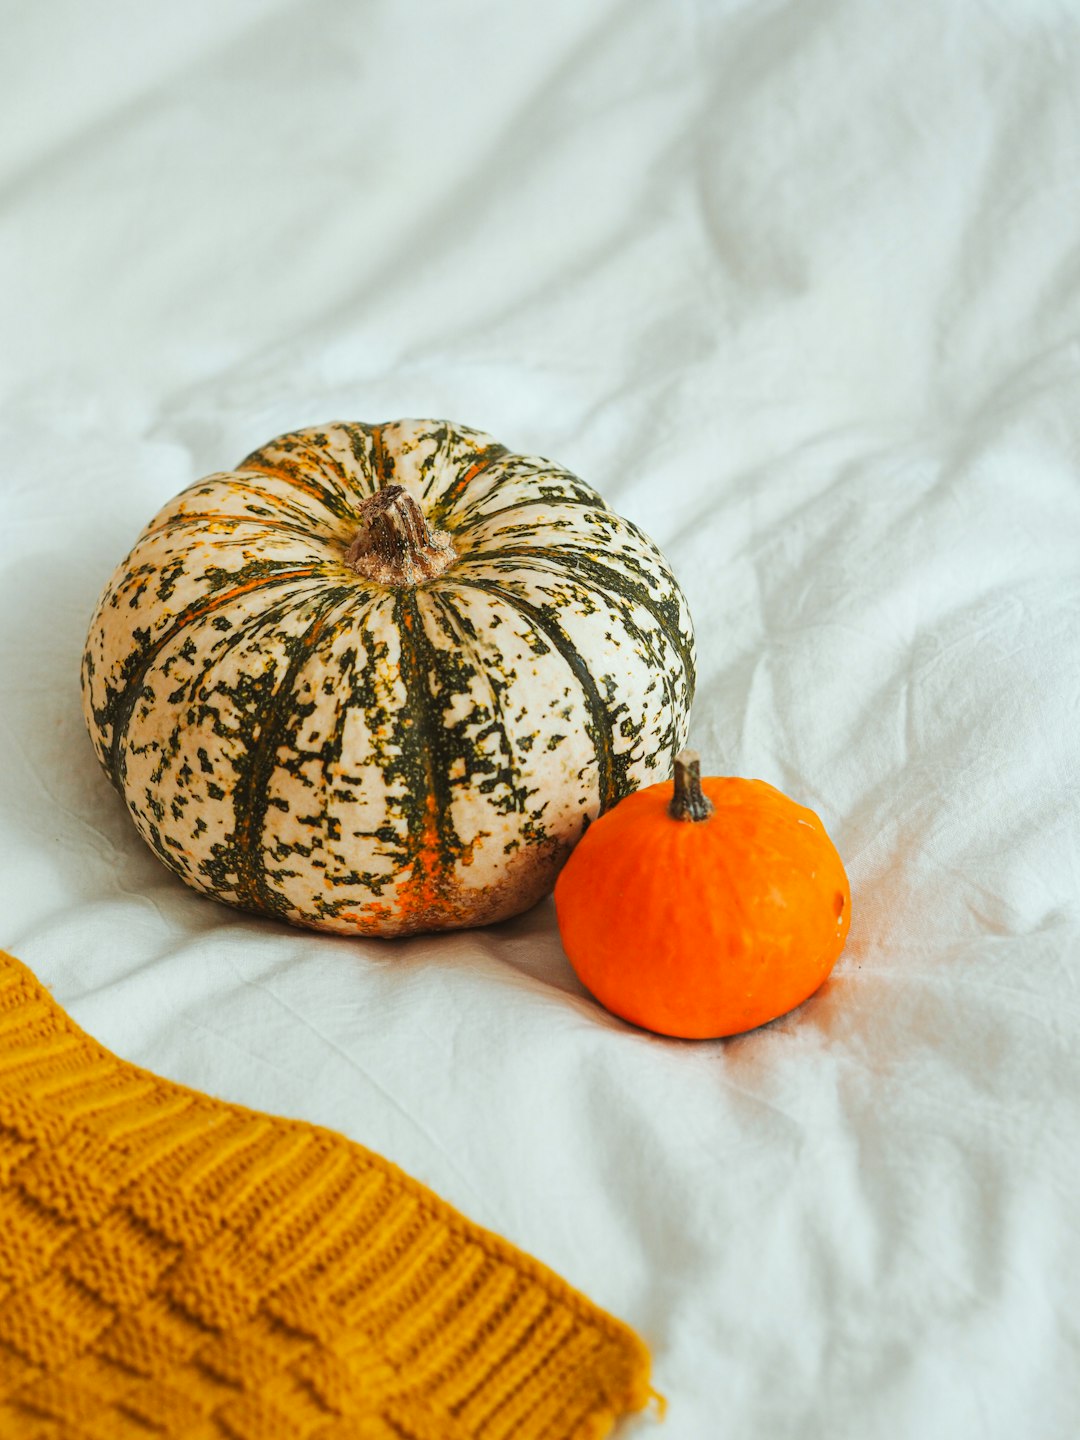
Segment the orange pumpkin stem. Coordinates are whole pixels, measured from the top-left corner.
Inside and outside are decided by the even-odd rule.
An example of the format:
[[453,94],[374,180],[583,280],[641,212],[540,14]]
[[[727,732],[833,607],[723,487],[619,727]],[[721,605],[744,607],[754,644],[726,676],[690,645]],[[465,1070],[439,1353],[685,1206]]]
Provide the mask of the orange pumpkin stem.
[[449,532],[431,528],[414,498],[400,485],[390,484],[358,506],[362,523],[345,556],[345,563],[366,578],[388,586],[413,585],[442,574],[457,558]]
[[674,794],[667,811],[671,817],[680,821],[703,821],[713,814],[714,806],[702,790],[700,772],[700,759],[696,751],[685,749],[674,758]]

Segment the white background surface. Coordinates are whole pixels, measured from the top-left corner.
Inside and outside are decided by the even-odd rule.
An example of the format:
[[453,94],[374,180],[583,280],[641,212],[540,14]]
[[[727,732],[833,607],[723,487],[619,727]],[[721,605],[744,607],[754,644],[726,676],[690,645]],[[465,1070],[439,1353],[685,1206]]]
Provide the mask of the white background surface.
[[[628,1421],[619,1437],[780,1440],[1074,1440],[1079,1412],[1080,770],[1080,11],[1067,3],[580,3],[157,3],[7,3],[0,145],[0,941],[32,966],[82,1025],[124,1056],[214,1094],[335,1127],[389,1156],[634,1324],[650,1343],[669,1419]],[[377,420],[445,415],[569,465],[654,536],[684,583],[697,623],[702,668],[692,734],[708,770],[764,777],[819,811],[847,862],[855,895],[852,938],[829,985],[793,1016],[739,1040],[693,1045],[650,1038],[607,1017],[582,992],[561,952],[549,903],[495,930],[389,946],[318,938],[244,918],[185,891],[143,847],[94,761],[78,712],[78,657],[95,596],[143,523],[175,491],[285,429],[335,418]]]

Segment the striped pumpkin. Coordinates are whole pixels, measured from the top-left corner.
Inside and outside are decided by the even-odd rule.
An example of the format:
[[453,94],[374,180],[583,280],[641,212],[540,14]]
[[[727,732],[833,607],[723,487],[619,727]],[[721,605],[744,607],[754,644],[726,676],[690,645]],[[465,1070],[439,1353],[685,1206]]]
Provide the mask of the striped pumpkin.
[[544,895],[589,820],[641,785],[664,777],[684,741],[694,682],[693,637],[685,600],[656,546],[576,477],[545,460],[515,455],[478,431],[431,420],[379,425],[335,424],[284,435],[248,457],[237,470],[210,476],[186,489],[153,519],[108,584],[91,623],[82,674],[85,716],[98,757],[154,852],[189,885],[245,909],[334,932],[389,935],[491,923],[521,911]]

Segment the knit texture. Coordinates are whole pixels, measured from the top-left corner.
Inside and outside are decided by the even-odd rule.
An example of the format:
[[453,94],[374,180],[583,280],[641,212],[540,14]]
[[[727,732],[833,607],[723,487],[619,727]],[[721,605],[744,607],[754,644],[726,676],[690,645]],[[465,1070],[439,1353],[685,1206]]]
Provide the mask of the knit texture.
[[538,1262],[474,1225],[388,1161],[323,1128],[254,1112],[178,1086],[117,1059],[79,1029],[19,962],[0,951],[0,1437],[19,1440],[420,1440],[593,1440],[649,1399],[648,1354],[639,1338]]

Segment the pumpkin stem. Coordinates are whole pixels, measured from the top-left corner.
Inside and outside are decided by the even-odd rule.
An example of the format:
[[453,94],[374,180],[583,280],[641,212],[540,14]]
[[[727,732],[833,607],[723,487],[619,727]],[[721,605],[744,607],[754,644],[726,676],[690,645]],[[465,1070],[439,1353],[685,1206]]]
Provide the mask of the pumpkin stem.
[[674,794],[667,813],[673,818],[682,821],[704,821],[714,812],[714,805],[704,793],[701,786],[699,754],[691,749],[684,749],[674,759]]
[[345,563],[366,578],[388,586],[414,585],[443,573],[457,558],[449,533],[429,526],[416,500],[400,485],[392,484],[384,487],[358,507],[362,523],[345,556]]

